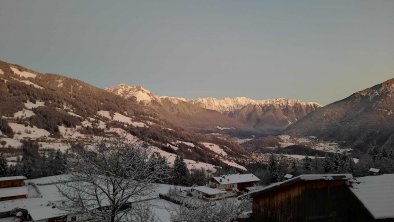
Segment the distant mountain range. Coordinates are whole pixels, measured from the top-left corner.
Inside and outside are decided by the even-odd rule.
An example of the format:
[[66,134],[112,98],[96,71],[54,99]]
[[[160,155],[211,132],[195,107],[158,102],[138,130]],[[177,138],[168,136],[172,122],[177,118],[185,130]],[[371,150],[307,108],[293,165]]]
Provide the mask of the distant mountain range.
[[146,89],[140,86],[129,86],[125,84],[121,84],[115,87],[105,89],[109,91],[128,99],[131,99],[144,105],[154,108],[161,117],[171,122],[180,124],[184,127],[200,130],[236,130],[255,132],[266,132],[270,133],[283,130],[288,126],[309,113],[321,107],[319,104],[311,102],[303,102],[298,100],[288,99],[255,100],[243,97],[217,99],[215,98],[207,98],[189,99],[178,97],[158,96]]

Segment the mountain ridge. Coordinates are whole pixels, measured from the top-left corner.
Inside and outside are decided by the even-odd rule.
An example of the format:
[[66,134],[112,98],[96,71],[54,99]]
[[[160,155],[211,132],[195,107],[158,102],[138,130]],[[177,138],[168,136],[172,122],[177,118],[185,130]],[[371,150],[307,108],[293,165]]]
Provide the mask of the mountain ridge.
[[287,133],[295,135],[310,136],[316,136],[338,141],[343,141],[359,150],[364,151],[371,147],[387,147],[391,148],[394,144],[394,77],[384,82],[354,93],[343,99],[327,105],[307,115],[302,119],[287,128]]
[[[192,109],[199,109],[200,115],[209,116],[208,111],[201,110],[201,108],[206,110],[215,111],[223,115],[209,112],[218,118],[225,119],[225,124],[217,120],[213,127],[212,124],[206,127],[211,129],[219,127],[224,128],[239,128],[243,130],[266,132],[283,130],[290,124],[296,121],[312,111],[321,107],[318,103],[312,102],[303,102],[299,100],[293,99],[277,98],[279,99],[255,100],[246,97],[224,98],[220,99],[212,98],[206,98],[188,99],[180,97],[157,96],[148,90],[140,86],[130,86],[126,84],[121,84],[111,88],[106,88],[106,90],[129,99],[132,98],[136,101],[149,106],[160,106],[160,104],[166,104],[170,106],[178,105],[183,107],[188,106]],[[189,120],[188,125],[197,125]],[[172,117],[171,120],[176,122],[175,118]],[[160,107],[156,110],[160,113]],[[162,117],[166,119],[166,114]],[[228,123],[233,121],[233,125]],[[183,113],[178,110],[178,113]]]

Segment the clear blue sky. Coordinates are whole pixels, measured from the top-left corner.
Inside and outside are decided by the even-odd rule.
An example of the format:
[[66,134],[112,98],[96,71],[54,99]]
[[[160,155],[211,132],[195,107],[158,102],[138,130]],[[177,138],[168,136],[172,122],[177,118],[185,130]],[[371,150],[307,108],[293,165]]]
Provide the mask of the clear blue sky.
[[294,98],[326,104],[345,97],[354,92],[394,77],[394,0],[328,0],[293,1],[187,0],[128,1],[70,0],[0,0],[0,59],[32,68],[39,71],[58,73],[83,80],[100,87],[112,86],[122,82],[132,85],[141,85],[159,95],[179,96],[192,98],[199,97],[227,97],[244,96],[254,98],[275,98],[279,97]]

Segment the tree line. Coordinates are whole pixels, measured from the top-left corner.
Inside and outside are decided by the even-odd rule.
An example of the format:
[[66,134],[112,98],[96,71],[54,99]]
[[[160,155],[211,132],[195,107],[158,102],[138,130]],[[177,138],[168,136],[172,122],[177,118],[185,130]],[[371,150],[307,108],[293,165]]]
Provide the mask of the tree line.
[[[39,143],[28,140],[26,141],[22,141],[22,158],[18,156],[15,164],[8,164],[6,157],[2,154],[0,154],[0,177],[7,176],[14,176],[23,175],[29,179],[63,174],[67,173],[68,161],[76,157],[74,154],[67,151],[64,153],[58,150],[48,151],[43,152],[39,151]],[[161,175],[153,182],[185,186],[200,185],[206,184],[207,178],[207,172],[202,169],[195,169],[189,170],[182,156],[177,155],[174,162],[173,166],[169,165],[166,158],[157,153],[155,153],[149,157],[151,161],[155,162],[157,167],[167,169],[165,172],[169,175]],[[81,151],[85,148],[73,145],[73,149]],[[151,173],[157,169],[155,168],[151,168]]]

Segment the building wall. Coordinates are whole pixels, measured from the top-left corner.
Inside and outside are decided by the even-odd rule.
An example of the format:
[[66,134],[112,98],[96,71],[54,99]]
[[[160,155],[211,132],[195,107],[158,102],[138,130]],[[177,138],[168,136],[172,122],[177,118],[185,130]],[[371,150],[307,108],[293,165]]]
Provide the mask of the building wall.
[[18,199],[27,198],[27,195],[17,195],[19,196],[15,196],[1,197],[0,200],[1,201],[13,200]]
[[0,181],[0,188],[4,188],[15,187],[23,186],[25,185],[24,180],[11,180],[7,181]]
[[367,210],[355,200],[347,186],[349,186],[343,181],[299,181],[291,185],[257,196],[253,197],[253,219],[250,221],[265,221],[280,222],[303,221],[326,222],[332,221],[341,222],[348,222],[356,221],[360,222],[373,221],[373,219]]
[[247,187],[250,187],[255,186],[256,183],[254,182],[248,182],[244,183],[241,183],[237,184],[237,188],[239,191],[243,191],[246,190]]

